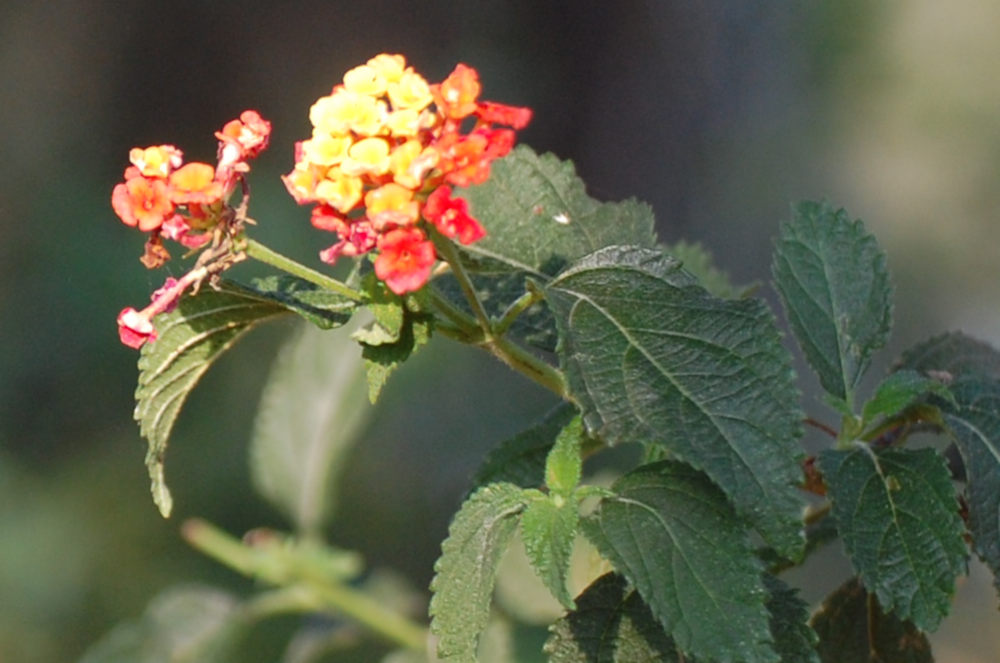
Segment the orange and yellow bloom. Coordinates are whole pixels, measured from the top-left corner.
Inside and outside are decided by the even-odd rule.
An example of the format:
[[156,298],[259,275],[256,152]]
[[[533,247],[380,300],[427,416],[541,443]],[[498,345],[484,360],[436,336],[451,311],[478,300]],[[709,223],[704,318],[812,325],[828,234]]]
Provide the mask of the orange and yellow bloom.
[[316,228],[337,233],[339,241],[321,252],[321,260],[332,264],[341,256],[356,256],[377,250],[376,273],[397,295],[417,290],[428,281],[436,256],[423,222],[431,224],[444,235],[467,245],[485,236],[485,231],[469,212],[466,201],[452,197],[449,185],[464,186],[482,183],[489,177],[490,162],[507,154],[514,147],[514,129],[523,128],[531,119],[530,109],[479,101],[481,87],[476,70],[461,63],[441,84],[430,84],[408,64],[402,55],[381,54],[347,72],[340,83],[311,106],[312,137],[296,144],[294,169],[282,178],[290,194],[300,204],[316,204],[310,221]]

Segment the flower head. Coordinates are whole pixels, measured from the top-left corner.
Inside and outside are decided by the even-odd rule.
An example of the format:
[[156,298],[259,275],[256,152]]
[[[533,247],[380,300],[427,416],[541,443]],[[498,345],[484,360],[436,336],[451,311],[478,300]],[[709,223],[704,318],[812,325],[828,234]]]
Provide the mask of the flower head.
[[408,64],[402,55],[380,54],[347,72],[331,93],[315,101],[308,114],[313,127],[312,136],[296,145],[294,169],[282,178],[288,191],[299,204],[317,203],[311,219],[314,227],[337,233],[339,242],[321,252],[322,261],[332,263],[339,257],[377,251],[376,274],[398,294],[417,290],[427,282],[436,256],[422,225],[426,220],[447,237],[469,244],[486,235],[463,199],[453,197],[449,184],[459,186],[479,184],[488,178],[492,161],[509,153],[514,141],[514,129],[523,128],[531,118],[530,109],[479,101],[481,86],[476,70],[462,63],[440,84],[430,84]]

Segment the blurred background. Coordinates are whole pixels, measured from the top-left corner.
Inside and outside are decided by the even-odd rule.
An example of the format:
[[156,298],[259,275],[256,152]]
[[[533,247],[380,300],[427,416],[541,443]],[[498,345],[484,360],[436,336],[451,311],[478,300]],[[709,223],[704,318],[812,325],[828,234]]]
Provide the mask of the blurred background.
[[[311,265],[330,239],[313,230],[277,178],[291,168],[293,142],[309,135],[308,107],[349,69],[379,52],[400,52],[428,79],[441,80],[459,60],[480,69],[486,98],[534,108],[535,118],[520,140],[574,161],[592,196],[605,201],[636,197],[653,205],[663,240],[699,239],[738,281],[768,281],[771,241],[792,200],[827,197],[865,221],[887,251],[897,293],[893,339],[872,374],[880,374],[900,349],[932,334],[956,328],[1000,346],[1000,264],[995,231],[1000,199],[1000,5],[990,0],[795,3],[773,2],[535,2],[285,2],[53,0],[45,3],[5,2],[0,15],[0,298],[0,662],[72,661],[120,620],[139,616],[152,595],[178,581],[213,582],[246,593],[253,584],[217,567],[183,544],[176,529],[186,516],[201,515],[237,534],[257,525],[288,527],[251,489],[245,454],[250,420],[270,358],[291,327],[279,322],[253,333],[212,369],[187,405],[173,436],[166,469],[177,507],[171,520],[160,519],[149,497],[143,442],[131,418],[137,354],[118,343],[114,318],[124,305],[140,306],[164,277],[139,265],[143,238],[117,221],[108,202],[133,146],[175,143],[193,160],[214,160],[214,131],[248,107],[274,122],[271,147],[253,165],[255,237]],[[364,552],[372,565],[394,568],[423,590],[448,523],[483,452],[538,418],[553,402],[490,360],[440,339],[392,379],[373,423],[350,459],[331,541]],[[1000,649],[997,597],[976,563],[959,589],[954,615],[932,639],[939,662],[996,662]],[[844,576],[816,574],[819,564],[799,576],[813,605]],[[803,381],[808,408],[823,418],[813,382]]]

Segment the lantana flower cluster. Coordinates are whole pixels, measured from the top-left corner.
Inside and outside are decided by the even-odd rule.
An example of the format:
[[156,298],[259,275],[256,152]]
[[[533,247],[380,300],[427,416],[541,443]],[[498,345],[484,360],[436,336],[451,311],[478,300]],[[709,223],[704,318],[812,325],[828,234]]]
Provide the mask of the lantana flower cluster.
[[316,228],[336,233],[339,241],[320,253],[321,260],[333,265],[340,256],[357,256],[373,252],[375,273],[396,295],[417,290],[427,282],[437,257],[423,223],[430,223],[443,235],[467,245],[485,236],[485,230],[470,213],[465,199],[454,197],[451,187],[478,184],[488,179],[491,161],[507,154],[513,147],[516,129],[522,129],[531,119],[530,109],[477,100],[481,88],[476,70],[461,63],[441,84],[430,84],[399,55],[381,54],[348,72],[330,94],[317,100],[310,110],[312,137],[296,144],[295,168],[282,178],[289,192],[299,204],[315,203],[310,220]]
[[[271,127],[256,111],[248,110],[215,133],[219,141],[216,166],[200,162],[184,163],[182,152],[171,144],[132,149],[129,154],[130,166],[125,170],[124,181],[114,187],[111,199],[112,207],[122,222],[150,234],[141,261],[150,269],[161,266],[170,257],[162,238],[171,239],[190,249],[207,248],[220,229],[232,233],[241,221],[228,201],[250,168],[248,162],[268,146]],[[225,257],[232,248],[227,246],[217,256],[206,250],[194,269],[180,279],[169,278],[152,296],[152,303],[140,312],[130,307],[122,310],[118,317],[119,335],[124,344],[136,348],[157,335],[151,319],[159,313],[169,311],[188,287],[195,286],[212,273],[213,267],[207,258]]]

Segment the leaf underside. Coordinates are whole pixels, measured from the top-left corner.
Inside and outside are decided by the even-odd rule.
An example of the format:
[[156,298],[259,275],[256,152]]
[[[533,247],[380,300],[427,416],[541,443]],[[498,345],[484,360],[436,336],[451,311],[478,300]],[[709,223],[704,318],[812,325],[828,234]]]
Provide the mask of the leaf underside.
[[795,484],[801,479],[799,438],[802,418],[790,363],[771,314],[763,303],[753,299],[725,300],[709,295],[670,257],[659,251],[634,247],[609,247],[584,258],[549,284],[545,294],[556,315],[561,337],[560,357],[572,394],[581,408],[588,432],[612,444],[629,442],[661,444],[676,457],[706,472],[730,496],[740,513],[750,518],[766,540],[787,558],[797,558],[803,546],[800,516],[801,503]]
[[184,295],[174,310],[156,317],[157,340],[143,345],[138,363],[139,372],[134,419],[140,424],[140,432],[149,442],[146,460],[151,479],[153,499],[164,517],[168,517],[172,508],[172,499],[164,479],[164,458],[171,430],[187,397],[208,368],[245,333],[261,322],[290,313],[295,313],[324,328],[331,328],[347,321],[356,306],[354,302],[292,277],[271,277],[255,281],[249,286],[223,282],[218,288],[203,288],[195,295]]

